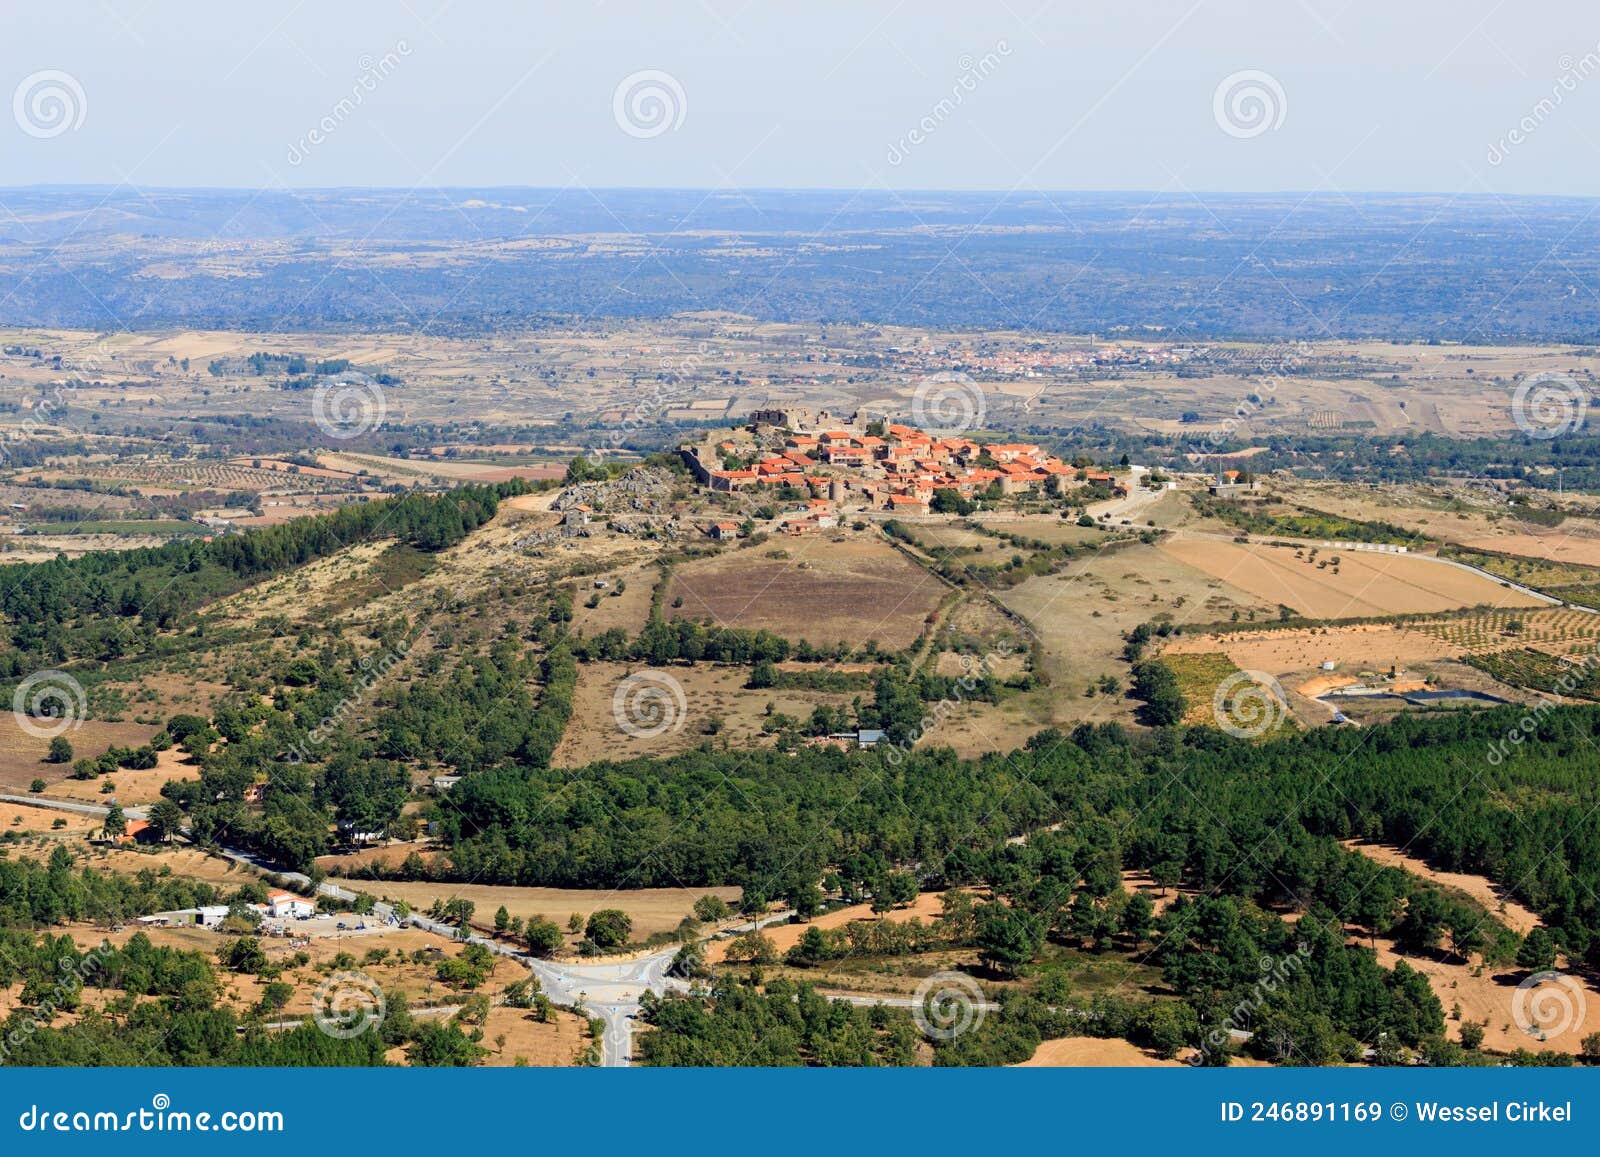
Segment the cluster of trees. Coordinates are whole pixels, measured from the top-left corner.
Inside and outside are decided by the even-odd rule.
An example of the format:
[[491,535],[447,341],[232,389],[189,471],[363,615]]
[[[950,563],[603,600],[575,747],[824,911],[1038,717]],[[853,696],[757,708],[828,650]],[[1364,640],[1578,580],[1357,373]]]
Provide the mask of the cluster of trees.
[[[217,903],[218,891],[210,885],[163,876],[148,870],[129,876],[79,867],[69,849],[58,845],[44,864],[21,858],[0,857],[0,930],[36,927],[70,921],[118,922],[149,912]],[[4,972],[0,970],[0,987],[4,987]],[[0,951],[0,961],[8,955]]]
[[653,616],[638,635],[631,639],[623,628],[613,628],[586,638],[574,639],[569,646],[579,660],[638,661],[656,665],[700,661],[747,664],[780,662],[792,658],[821,662],[834,653],[818,653],[803,641],[797,645],[771,631],[711,626],[685,619],[667,620]]
[[156,630],[170,627],[200,604],[262,578],[282,573],[375,535],[407,542],[421,550],[436,551],[455,544],[494,515],[501,499],[530,491],[527,483],[518,480],[494,485],[464,487],[439,495],[412,494],[397,498],[351,503],[327,514],[205,541],[186,540],[138,550],[92,552],[77,558],[0,567],[0,613],[13,650],[0,657],[0,680],[26,675],[41,666],[74,657],[112,658],[149,649]]
[[647,994],[642,1015],[655,1029],[636,1038],[642,1063],[653,1066],[742,1066],[785,1067],[798,1065],[867,1066],[916,1064],[916,1048],[922,1039],[908,1011],[881,1006],[861,1007],[820,997],[811,986],[776,980],[763,989],[733,982],[718,987],[709,998],[675,997],[659,999]]
[[1158,660],[1146,660],[1135,664],[1132,669],[1131,695],[1143,702],[1143,720],[1152,726],[1172,726],[1181,722],[1188,709],[1188,704],[1175,675],[1169,666]]
[[[245,697],[220,705],[210,722],[194,716],[176,716],[165,730],[180,741],[200,770],[198,778],[168,782],[162,794],[187,814],[194,838],[250,848],[287,867],[303,871],[330,848],[329,826],[336,820],[351,837],[397,831],[410,822],[401,815],[410,790],[409,762],[419,761],[466,771],[495,766],[547,766],[571,710],[577,667],[564,647],[541,655],[513,637],[503,637],[484,654],[468,654],[455,668],[395,690],[368,694],[360,681],[369,677],[370,665],[348,643],[331,643],[316,653],[301,653],[272,677],[286,687],[270,705]],[[403,648],[407,624],[396,623],[393,638],[378,643],[387,654]]]
[[[5,931],[6,952],[0,958],[0,982],[23,984],[16,1008],[0,1024],[0,1065],[47,1067],[242,1066],[279,1067],[384,1066],[388,1049],[403,1045],[410,1065],[474,1065],[484,1054],[481,1028],[472,1027],[464,1015],[446,1020],[413,1018],[402,992],[387,993],[384,1017],[368,1030],[348,1038],[333,1037],[309,1021],[291,1030],[270,1030],[265,1024],[290,996],[290,986],[276,980],[263,987],[263,1000],[243,1014],[217,1002],[221,985],[215,967],[198,952],[154,947],[141,932],[119,950],[106,944],[85,952],[66,937],[40,936]],[[78,1014],[72,1023],[57,1020],[63,1012]]]

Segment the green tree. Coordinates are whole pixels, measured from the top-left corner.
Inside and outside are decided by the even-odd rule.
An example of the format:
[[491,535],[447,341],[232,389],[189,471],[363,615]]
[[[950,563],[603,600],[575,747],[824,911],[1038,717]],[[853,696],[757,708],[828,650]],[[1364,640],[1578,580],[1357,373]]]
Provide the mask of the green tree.
[[591,914],[585,927],[585,938],[599,948],[616,948],[626,944],[632,931],[632,919],[620,909],[600,909]]
[[1546,971],[1554,967],[1557,948],[1554,940],[1544,927],[1534,927],[1525,937],[1516,954],[1516,962],[1518,966],[1532,972]]
[[724,919],[730,914],[729,906],[722,898],[713,894],[708,894],[701,897],[694,902],[693,911],[695,918],[703,923],[714,923]]
[[109,839],[120,839],[127,831],[127,822],[125,814],[121,806],[113,801],[110,805],[104,820],[103,829],[105,836]]
[[541,916],[536,915],[529,918],[525,930],[525,937],[530,953],[536,957],[545,958],[552,956],[561,949],[565,942],[565,938],[560,928],[556,923]]
[[977,942],[980,958],[988,969],[1009,976],[1032,960],[1043,943],[1043,926],[1038,917],[1003,903],[994,902],[981,905],[977,911]]
[[59,764],[71,762],[74,754],[72,744],[63,734],[51,738],[46,758],[47,762]]
[[183,810],[174,800],[164,798],[159,800],[149,810],[149,821],[152,828],[163,841],[169,841],[183,830]]

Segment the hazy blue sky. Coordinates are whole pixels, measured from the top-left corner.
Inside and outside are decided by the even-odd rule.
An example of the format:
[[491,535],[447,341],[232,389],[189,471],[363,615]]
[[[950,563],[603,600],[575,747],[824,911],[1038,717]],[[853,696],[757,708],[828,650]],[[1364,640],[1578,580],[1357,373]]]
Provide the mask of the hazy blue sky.
[[[1496,0],[1083,0],[922,0],[509,3],[498,0],[260,3],[66,0],[9,13],[0,47],[0,95],[11,97],[10,117],[0,117],[0,184],[85,183],[218,186],[459,185],[1228,190],[1426,191],[1600,194],[1600,5],[1563,0],[1533,6]],[[667,120],[652,120],[648,90],[635,107],[618,85],[642,72],[635,85],[665,96]],[[1236,108],[1220,85],[1246,90]]]

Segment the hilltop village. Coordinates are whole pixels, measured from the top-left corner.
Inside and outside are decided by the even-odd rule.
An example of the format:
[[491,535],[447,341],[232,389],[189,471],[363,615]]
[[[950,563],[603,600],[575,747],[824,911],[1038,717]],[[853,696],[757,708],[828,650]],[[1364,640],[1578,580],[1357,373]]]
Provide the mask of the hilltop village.
[[1084,463],[1068,463],[1031,443],[983,443],[959,434],[942,435],[858,414],[838,417],[825,410],[787,409],[755,411],[742,429],[711,434],[701,443],[679,449],[697,482],[715,492],[737,492],[760,488],[811,493],[811,518],[826,520],[831,512],[843,506],[905,514],[960,512],[974,497],[1014,495],[1041,490],[1056,497],[1079,486],[1101,491],[1108,497],[1127,496],[1126,484],[1111,473]]

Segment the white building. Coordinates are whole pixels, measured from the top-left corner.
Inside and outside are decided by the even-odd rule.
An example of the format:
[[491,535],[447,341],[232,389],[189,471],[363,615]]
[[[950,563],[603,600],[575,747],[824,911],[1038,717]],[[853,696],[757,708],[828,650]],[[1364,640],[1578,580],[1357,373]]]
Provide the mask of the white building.
[[266,915],[276,919],[311,917],[315,912],[315,902],[287,891],[275,891],[268,894],[266,909]]

